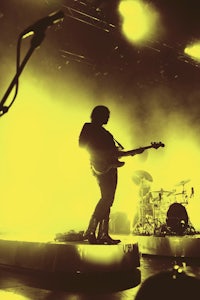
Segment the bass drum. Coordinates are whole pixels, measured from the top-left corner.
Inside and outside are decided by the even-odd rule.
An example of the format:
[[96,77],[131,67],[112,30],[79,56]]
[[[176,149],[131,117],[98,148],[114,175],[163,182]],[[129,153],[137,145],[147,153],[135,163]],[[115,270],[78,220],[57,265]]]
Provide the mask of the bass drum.
[[186,209],[182,204],[178,203],[175,203],[171,204],[167,212],[167,216],[166,221],[167,225],[172,232],[176,234],[180,235],[184,234],[185,231],[188,227],[188,215]]

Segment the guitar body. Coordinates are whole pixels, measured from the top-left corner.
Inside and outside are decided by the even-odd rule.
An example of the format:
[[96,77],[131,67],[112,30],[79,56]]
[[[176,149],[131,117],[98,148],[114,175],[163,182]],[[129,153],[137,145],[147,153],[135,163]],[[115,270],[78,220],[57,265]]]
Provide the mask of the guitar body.
[[111,156],[110,155],[106,157],[105,158],[105,154],[103,157],[100,156],[91,162],[91,167],[95,174],[100,175],[107,173],[110,169],[122,167],[125,163],[126,162],[119,161],[118,158],[125,156],[134,156],[134,155],[143,153],[146,150],[150,148],[159,149],[157,148],[162,147],[166,146],[162,143],[161,142],[157,143],[153,142],[150,146],[142,147],[140,148],[127,151],[119,151],[116,156],[116,153]]
[[114,168],[118,168],[123,166],[126,163],[121,161],[120,161],[117,159],[113,159],[108,161],[102,160],[103,161],[94,162],[90,165],[92,165],[92,170],[93,170],[95,174],[100,175],[107,173],[110,169]]

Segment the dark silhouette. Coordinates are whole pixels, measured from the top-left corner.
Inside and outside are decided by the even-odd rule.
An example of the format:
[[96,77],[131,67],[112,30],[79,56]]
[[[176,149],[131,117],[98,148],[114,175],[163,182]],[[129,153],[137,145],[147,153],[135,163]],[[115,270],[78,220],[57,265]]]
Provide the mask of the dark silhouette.
[[[94,244],[118,244],[121,240],[114,240],[108,235],[109,227],[109,219],[111,207],[113,205],[118,179],[118,173],[117,168],[123,166],[125,163],[117,159],[126,156],[132,156],[143,153],[146,150],[152,148],[156,149],[166,146],[160,142],[159,143],[153,142],[147,146],[125,151],[122,145],[117,141],[116,141],[111,133],[105,129],[103,125],[107,124],[110,116],[110,111],[106,106],[98,105],[93,110],[91,114],[91,122],[84,124],[79,137],[79,146],[85,148],[90,154],[91,169],[99,184],[101,194],[101,198],[97,204],[90,220],[88,228],[84,235],[83,239],[88,239],[89,243]],[[99,230],[97,238],[96,236],[96,229],[99,224]]]
[[[94,108],[91,114],[91,123],[85,123],[79,137],[79,146],[84,148],[90,152],[90,160],[92,172],[96,178],[100,188],[101,198],[98,202],[91,217],[88,228],[84,234],[84,239],[86,239],[92,244],[116,244],[120,243],[120,240],[115,240],[110,237],[109,233],[109,219],[111,207],[113,204],[117,185],[118,177],[117,167],[121,167],[124,163],[119,161],[115,155],[123,148],[113,137],[113,135],[102,126],[108,123],[110,115],[109,109],[105,106],[99,105]],[[99,224],[98,234],[96,237],[96,231]]]
[[200,299],[200,280],[197,278],[188,274],[179,266],[176,264],[172,270],[163,271],[151,276],[144,281],[141,286],[136,295],[135,300],[148,300],[152,299],[157,300],[176,300],[180,299],[184,300],[193,299]]

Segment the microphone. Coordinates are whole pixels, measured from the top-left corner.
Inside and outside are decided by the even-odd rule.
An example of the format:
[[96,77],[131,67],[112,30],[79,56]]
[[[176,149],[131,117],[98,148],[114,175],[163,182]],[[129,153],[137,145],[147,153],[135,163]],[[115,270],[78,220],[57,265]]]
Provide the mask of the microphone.
[[9,107],[0,105],[0,116],[8,112]]
[[35,33],[39,32],[44,31],[49,27],[61,21],[63,21],[64,17],[64,14],[62,10],[58,11],[57,11],[50,14],[48,16],[41,19],[37,21],[22,32],[21,36],[23,37],[28,34]]

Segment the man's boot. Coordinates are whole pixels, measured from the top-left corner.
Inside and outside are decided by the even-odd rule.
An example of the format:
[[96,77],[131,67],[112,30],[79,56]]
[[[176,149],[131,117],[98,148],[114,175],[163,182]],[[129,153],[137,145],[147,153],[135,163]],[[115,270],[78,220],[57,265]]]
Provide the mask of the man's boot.
[[100,244],[113,245],[117,244],[121,242],[122,241],[118,239],[116,240],[111,238],[108,233],[109,225],[109,219],[104,219],[100,222],[99,226],[99,230],[97,239],[97,243]]
[[84,240],[88,240],[90,244],[97,244],[96,234],[95,234],[98,223],[97,219],[93,216],[92,216],[90,220],[88,228],[84,234],[83,237]]

